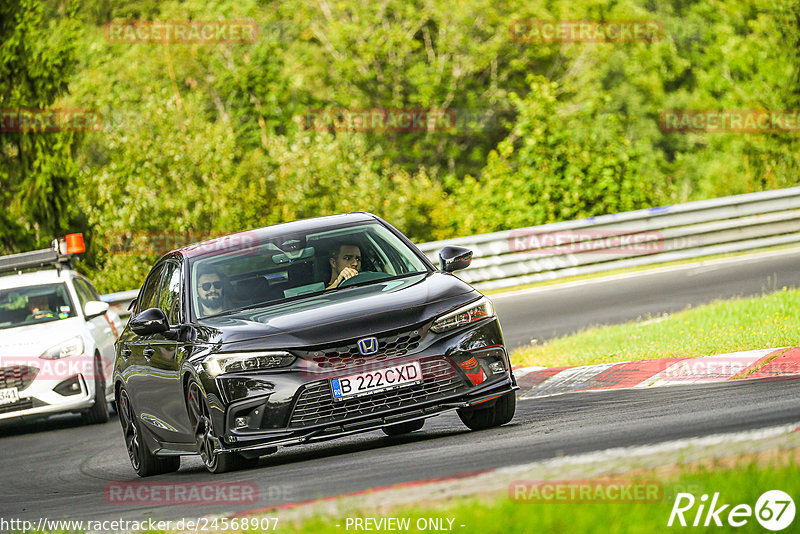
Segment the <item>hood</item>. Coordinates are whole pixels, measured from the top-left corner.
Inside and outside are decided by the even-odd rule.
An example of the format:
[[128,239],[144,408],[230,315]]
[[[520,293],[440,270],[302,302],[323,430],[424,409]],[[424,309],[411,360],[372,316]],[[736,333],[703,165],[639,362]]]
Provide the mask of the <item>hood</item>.
[[58,320],[4,329],[0,329],[0,357],[38,357],[46,350],[73,337],[79,336],[82,329],[81,323],[83,319],[79,317]]
[[432,319],[463,303],[479,298],[480,294],[467,284],[452,275],[435,272],[416,275],[400,279],[377,282],[369,285],[338,290],[307,298],[200,321],[208,341],[236,345],[226,346],[226,350],[240,350],[268,348],[296,348],[331,343],[381,332],[409,327]]

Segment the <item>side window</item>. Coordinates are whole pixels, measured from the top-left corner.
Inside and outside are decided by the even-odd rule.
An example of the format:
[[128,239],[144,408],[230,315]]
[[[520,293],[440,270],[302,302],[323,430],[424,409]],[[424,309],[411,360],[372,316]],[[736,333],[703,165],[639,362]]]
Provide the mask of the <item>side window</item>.
[[102,300],[98,292],[93,285],[89,281],[85,279],[81,279],[81,280],[85,285],[87,287],[92,298],[92,300],[101,301],[103,301]]
[[83,309],[88,301],[95,300],[94,296],[92,294],[89,290],[86,283],[83,279],[79,278],[73,278],[73,283],[75,290],[77,294],[81,309]]
[[159,303],[159,308],[164,311],[171,325],[180,323],[181,282],[181,266],[172,262],[168,262],[165,266],[165,273],[162,279]]
[[136,310],[139,313],[150,308],[157,307],[160,282],[164,267],[163,263],[152,270],[138,296]]

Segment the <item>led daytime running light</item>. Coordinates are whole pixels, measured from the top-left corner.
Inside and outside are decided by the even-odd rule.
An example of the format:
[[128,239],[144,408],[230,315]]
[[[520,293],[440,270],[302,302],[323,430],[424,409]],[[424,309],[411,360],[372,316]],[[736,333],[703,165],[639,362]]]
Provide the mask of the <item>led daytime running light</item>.
[[431,327],[431,330],[436,333],[440,333],[455,328],[491,317],[495,315],[491,302],[485,297],[476,302],[467,305],[436,320]]

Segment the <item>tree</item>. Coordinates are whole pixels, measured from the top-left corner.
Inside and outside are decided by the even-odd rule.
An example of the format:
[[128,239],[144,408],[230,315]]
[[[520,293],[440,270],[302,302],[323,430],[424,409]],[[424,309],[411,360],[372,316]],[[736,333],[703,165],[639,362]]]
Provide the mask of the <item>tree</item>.
[[53,132],[34,127],[30,129],[17,125],[15,110],[49,110],[55,101],[67,91],[68,82],[76,67],[75,46],[81,29],[74,18],[75,8],[70,4],[54,15],[45,12],[45,6],[35,0],[0,3],[0,109],[3,113],[4,128],[0,129],[0,203],[6,208],[0,211],[0,250],[19,251],[39,245],[81,224],[72,200],[76,189],[76,169],[73,158],[80,140],[80,133],[72,131]]
[[511,133],[490,155],[482,173],[478,178],[467,177],[455,196],[463,220],[461,229],[469,234],[516,228],[632,210],[655,205],[669,197],[666,192],[643,173],[644,159],[625,134],[618,115],[602,112],[602,98],[596,98],[577,106],[561,103],[556,97],[559,85],[540,77],[530,77],[530,91],[524,98],[511,94],[520,115]]

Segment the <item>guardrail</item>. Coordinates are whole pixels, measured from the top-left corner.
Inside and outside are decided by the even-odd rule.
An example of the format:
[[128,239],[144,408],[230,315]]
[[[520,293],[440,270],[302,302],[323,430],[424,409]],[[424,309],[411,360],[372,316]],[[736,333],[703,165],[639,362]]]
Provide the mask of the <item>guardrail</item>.
[[116,312],[123,319],[127,318],[131,313],[128,309],[131,303],[137,296],[139,292],[139,288],[134,290],[131,290],[102,295],[101,298],[104,302],[108,302],[112,311]]
[[[466,247],[474,251],[472,266],[457,273],[460,278],[480,289],[495,289],[577,275],[755,249],[775,245],[800,243],[800,187],[795,187],[634,211],[420,244],[419,248],[438,266],[438,250],[449,244]],[[127,306],[139,291],[133,290],[102,296],[122,316],[128,315]]]
[[782,244],[800,243],[800,187],[796,187],[641,210],[427,243],[418,246],[438,266],[438,250],[447,245],[469,247],[474,253],[472,265],[468,269],[458,272],[458,276],[479,289],[495,289],[547,280],[624,268],[747,250]]

